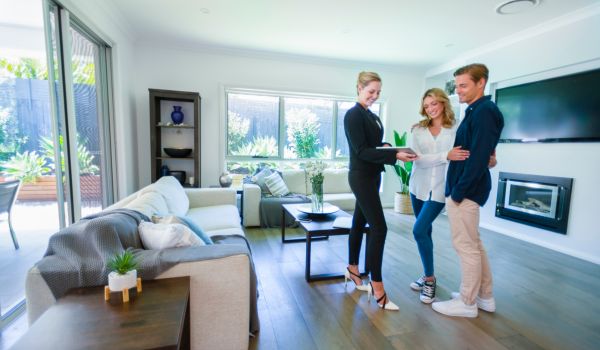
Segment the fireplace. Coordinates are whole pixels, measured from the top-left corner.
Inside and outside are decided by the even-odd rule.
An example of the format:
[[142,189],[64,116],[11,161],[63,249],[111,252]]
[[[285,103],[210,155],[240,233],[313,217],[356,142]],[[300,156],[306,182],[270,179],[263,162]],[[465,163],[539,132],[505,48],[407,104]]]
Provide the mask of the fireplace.
[[573,179],[567,178],[500,172],[499,177],[495,216],[559,233],[566,235],[570,202],[570,197]]

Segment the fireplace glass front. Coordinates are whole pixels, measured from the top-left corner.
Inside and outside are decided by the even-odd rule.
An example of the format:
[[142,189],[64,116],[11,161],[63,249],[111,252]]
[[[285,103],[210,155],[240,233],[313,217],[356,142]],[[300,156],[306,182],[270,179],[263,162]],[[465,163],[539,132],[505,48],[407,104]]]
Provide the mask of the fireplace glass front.
[[558,194],[559,190],[558,186],[543,185],[543,184],[507,180],[506,185],[506,191],[508,195],[505,196],[505,208],[550,218],[555,218],[556,216]]
[[560,233],[566,234],[570,202],[570,196],[573,179],[547,176],[500,172],[499,176],[496,206],[496,216],[505,219],[510,220]]

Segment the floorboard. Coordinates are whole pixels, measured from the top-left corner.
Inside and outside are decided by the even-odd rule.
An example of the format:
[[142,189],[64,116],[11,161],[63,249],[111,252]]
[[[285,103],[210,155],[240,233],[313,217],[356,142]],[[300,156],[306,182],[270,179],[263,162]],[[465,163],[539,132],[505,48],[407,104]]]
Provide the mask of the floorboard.
[[[488,253],[494,277],[494,291],[498,309],[496,313],[480,312],[476,319],[451,318],[438,314],[418,300],[418,293],[409,289],[409,283],[423,273],[421,263],[411,230],[415,218],[385,210],[389,229],[384,256],[383,276],[387,294],[400,308],[399,313],[380,310],[373,300],[367,302],[367,294],[356,290],[351,281],[346,288],[343,279],[307,283],[304,279],[305,243],[281,244],[279,229],[250,228],[245,230],[253,251],[260,287],[259,311],[261,330],[251,342],[251,349],[478,349],[598,349],[600,335],[600,266],[541,247],[483,229],[481,235]],[[460,270],[457,256],[451,244],[447,216],[441,215],[434,224],[435,271],[438,278],[438,299],[446,300],[460,285]],[[346,265],[347,236],[340,236],[313,243],[312,273],[343,272]],[[300,229],[288,229],[290,236],[302,236]],[[364,257],[361,253],[361,267]]]

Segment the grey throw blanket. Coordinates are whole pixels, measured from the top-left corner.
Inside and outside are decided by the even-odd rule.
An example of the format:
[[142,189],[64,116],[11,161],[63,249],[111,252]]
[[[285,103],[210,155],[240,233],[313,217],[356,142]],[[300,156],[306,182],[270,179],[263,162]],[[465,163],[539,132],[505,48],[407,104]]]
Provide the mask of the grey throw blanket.
[[[259,211],[260,215],[260,221],[261,227],[266,228],[279,227],[281,226],[282,206],[284,204],[310,203],[310,200],[307,196],[299,194],[290,194],[282,197],[268,197],[266,196],[261,198]],[[293,227],[297,225],[294,218],[286,214],[285,223],[286,227]]]
[[[50,238],[47,250],[43,258],[36,265],[55,298],[59,298],[72,288],[104,285],[108,283],[107,261],[117,254],[129,248],[139,261],[138,276],[145,280],[154,278],[178,263],[218,258],[240,254],[247,254],[251,259],[249,247],[243,236],[224,237],[214,237],[215,243],[220,244],[217,250],[214,245],[209,246],[174,248],[159,250],[144,250],[138,234],[138,226],[141,221],[150,221],[146,216],[136,211],[127,209],[117,209],[110,211],[106,211],[83,218],[78,222],[54,234]],[[256,277],[253,264],[251,264],[251,317],[250,332],[258,331],[259,327],[256,304]]]

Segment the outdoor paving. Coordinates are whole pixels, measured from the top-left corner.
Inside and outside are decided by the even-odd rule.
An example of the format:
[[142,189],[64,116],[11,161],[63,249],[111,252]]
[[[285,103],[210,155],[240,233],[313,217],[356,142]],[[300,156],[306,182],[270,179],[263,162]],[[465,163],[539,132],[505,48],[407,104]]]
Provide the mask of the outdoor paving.
[[[26,273],[35,263],[43,257],[50,236],[59,230],[58,207],[57,202],[45,201],[17,201],[12,210],[12,222],[20,248],[15,250],[10,236],[6,214],[0,218],[0,306],[3,314],[24,298],[25,279]],[[99,211],[101,207],[85,207],[81,209],[83,216]]]

